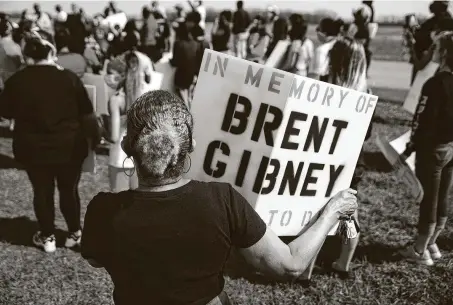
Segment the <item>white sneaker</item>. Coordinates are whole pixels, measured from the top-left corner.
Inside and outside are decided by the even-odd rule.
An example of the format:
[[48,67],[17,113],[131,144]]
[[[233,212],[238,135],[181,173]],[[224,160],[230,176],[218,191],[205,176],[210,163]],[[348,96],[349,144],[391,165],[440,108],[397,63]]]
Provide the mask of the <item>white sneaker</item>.
[[412,246],[409,246],[405,249],[401,251],[400,252],[401,255],[407,260],[411,262],[419,264],[428,266],[432,266],[434,263],[428,250],[425,250],[423,254],[420,254],[416,252],[414,246],[410,245]]
[[430,254],[433,259],[439,259],[443,256],[442,255],[436,243],[430,245],[429,244],[427,248]]
[[40,231],[39,231],[34,234],[33,239],[33,244],[38,247],[43,249],[46,253],[52,253],[56,251],[56,240],[54,235],[53,234],[47,237],[43,236],[42,235]]
[[67,248],[71,248],[81,244],[81,237],[82,233],[80,229],[76,232],[70,233],[66,239],[65,246]]

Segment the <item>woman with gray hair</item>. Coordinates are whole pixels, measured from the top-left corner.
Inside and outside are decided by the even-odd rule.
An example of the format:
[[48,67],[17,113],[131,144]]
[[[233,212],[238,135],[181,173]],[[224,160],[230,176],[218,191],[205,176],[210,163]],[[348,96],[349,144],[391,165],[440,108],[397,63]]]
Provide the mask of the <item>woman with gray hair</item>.
[[194,181],[183,177],[186,172],[190,153],[194,150],[195,142],[192,137],[193,119],[186,105],[175,95],[165,91],[158,90],[146,93],[137,99],[127,112],[127,134],[123,140],[122,145],[126,154],[134,160],[139,180],[139,188],[119,193],[99,193],[90,203],[86,214],[82,243],[82,255],[93,267],[103,267],[109,272],[115,286],[114,293],[115,304],[189,304],[193,305],[218,304],[231,304],[227,295],[223,292],[224,284],[223,274],[225,265],[232,247],[237,247],[242,255],[254,266],[261,271],[282,280],[295,280],[304,272],[329,232],[343,214],[352,214],[357,208],[356,191],[349,189],[338,193],[329,201],[317,220],[298,238],[286,245],[266,225],[252,207],[230,184]]

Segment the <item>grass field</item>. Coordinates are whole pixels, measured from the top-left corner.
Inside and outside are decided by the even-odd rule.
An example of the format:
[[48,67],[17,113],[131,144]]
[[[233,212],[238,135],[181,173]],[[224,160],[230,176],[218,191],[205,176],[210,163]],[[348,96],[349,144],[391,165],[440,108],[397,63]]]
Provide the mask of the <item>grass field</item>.
[[[305,288],[300,284],[276,284],[254,276],[239,257],[233,256],[227,268],[226,290],[234,301],[239,305],[258,304],[401,304],[453,304],[453,221],[449,221],[446,232],[442,235],[438,243],[445,255],[434,267],[420,267],[401,261],[395,253],[410,241],[415,232],[418,209],[407,189],[391,172],[388,165],[380,154],[372,139],[366,145],[366,161],[368,169],[360,188],[360,221],[362,225],[362,236],[354,262],[358,264],[354,279],[342,280],[321,268],[331,263],[338,251],[338,241],[334,239],[327,241],[319,257],[318,266],[315,270],[310,287]],[[112,285],[108,274],[102,269],[91,268],[75,251],[59,248],[55,254],[49,255],[31,246],[31,237],[37,227],[32,206],[32,191],[25,174],[12,159],[10,135],[3,129],[0,137],[0,305],[54,305],[111,304]],[[409,128],[409,117],[398,104],[382,101],[378,106],[374,120],[375,124],[374,137],[378,132],[394,139]],[[80,187],[84,215],[87,203],[97,193],[108,189],[106,156],[99,156],[98,174],[84,174]],[[56,222],[58,228],[65,230],[65,225],[62,216],[58,210]],[[57,236],[61,242],[62,231]]]

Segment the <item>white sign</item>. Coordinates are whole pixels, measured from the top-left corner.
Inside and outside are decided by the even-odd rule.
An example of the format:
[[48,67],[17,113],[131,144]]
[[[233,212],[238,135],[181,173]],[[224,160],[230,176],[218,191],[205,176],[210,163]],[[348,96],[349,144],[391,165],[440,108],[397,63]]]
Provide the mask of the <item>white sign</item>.
[[404,161],[401,160],[400,155],[404,150],[406,145],[404,142],[404,138],[409,138],[410,134],[407,133],[402,136],[394,141],[390,142],[384,137],[378,135],[376,138],[376,143],[379,148],[385,157],[391,165],[397,172],[396,173],[397,177],[403,181],[410,188],[411,194],[416,198],[416,202],[420,202],[423,197],[423,189],[419,181],[414,172],[415,166],[414,162],[415,160],[415,154],[412,154],[408,160]]
[[423,70],[417,71],[417,74],[412,86],[409,91],[405,100],[403,107],[412,114],[415,114],[416,108],[418,104],[420,95],[422,88],[426,81],[432,77],[439,68],[439,64],[434,62],[430,61],[426,67]]
[[109,91],[103,75],[98,75],[90,73],[85,73],[83,77],[83,81],[85,85],[90,85],[96,87],[96,100],[95,111],[97,115],[108,114],[108,107]]
[[378,97],[288,73],[210,50],[205,50],[191,110],[195,120],[194,137],[198,143],[192,157],[190,177],[197,180],[227,182],[237,189],[257,211],[264,221],[280,236],[296,236],[337,192],[349,187],[363,143]]

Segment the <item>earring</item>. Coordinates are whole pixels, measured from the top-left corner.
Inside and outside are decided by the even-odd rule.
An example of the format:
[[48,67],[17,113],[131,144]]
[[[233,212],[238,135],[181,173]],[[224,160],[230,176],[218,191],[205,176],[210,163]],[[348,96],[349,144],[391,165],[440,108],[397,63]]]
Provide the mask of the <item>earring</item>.
[[189,166],[187,170],[183,172],[185,173],[183,174],[186,174],[190,171],[191,167],[191,159],[189,154],[188,153],[187,157],[189,161]]
[[[129,178],[133,176],[135,172],[135,161],[130,157],[126,157],[123,161],[122,167],[123,167],[124,172]],[[131,159],[134,165],[133,169],[132,169],[130,174],[129,175],[124,165],[126,160],[128,159]]]

